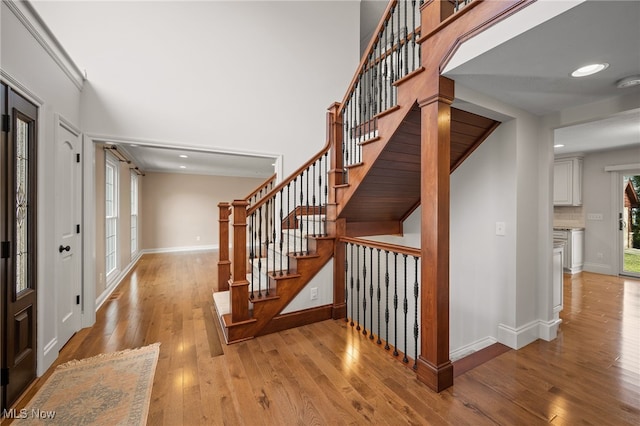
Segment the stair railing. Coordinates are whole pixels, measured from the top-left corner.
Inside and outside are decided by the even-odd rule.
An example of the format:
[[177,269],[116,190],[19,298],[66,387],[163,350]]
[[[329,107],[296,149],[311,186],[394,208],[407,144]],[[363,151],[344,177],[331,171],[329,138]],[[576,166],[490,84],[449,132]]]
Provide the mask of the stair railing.
[[362,163],[362,143],[377,136],[377,119],[383,113],[394,107],[397,102],[397,82],[419,68],[421,61],[420,45],[417,41],[420,37],[420,24],[421,20],[420,9],[425,0],[413,0],[405,1],[391,0],[362,59],[339,110],[343,125],[342,150],[344,173],[344,184],[348,179],[347,167]]
[[330,165],[329,160],[330,144],[327,144],[323,149],[256,203],[247,209],[248,255],[249,270],[247,276],[249,283],[249,299],[271,296],[268,275],[282,276],[292,271],[289,254],[300,255],[309,254],[307,247],[307,236],[327,236],[325,220],[329,194],[328,178]]
[[420,344],[420,259],[421,253],[419,249],[372,241],[359,238],[340,237],[339,242],[344,245],[345,258],[341,260],[345,264],[344,289],[347,315],[346,322],[374,342],[392,353],[394,357],[401,357],[402,363],[409,364],[411,359],[413,370],[417,369]]
[[274,174],[266,180],[247,196],[246,195],[245,199],[249,204],[249,206],[253,206],[274,188],[276,182],[277,174]]

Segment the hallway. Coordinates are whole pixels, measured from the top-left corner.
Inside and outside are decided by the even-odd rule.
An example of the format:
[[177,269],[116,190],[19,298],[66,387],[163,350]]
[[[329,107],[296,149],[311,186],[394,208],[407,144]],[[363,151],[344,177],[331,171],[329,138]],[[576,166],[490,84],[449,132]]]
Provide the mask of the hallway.
[[[457,377],[452,388],[437,395],[416,380],[413,372],[341,321],[326,321],[258,338],[230,346],[221,345],[212,310],[211,292],[215,287],[217,254],[213,252],[144,255],[110,300],[98,312],[96,326],[78,332],[63,349],[56,365],[69,360],[159,342],[161,346],[148,420],[149,425],[274,424],[522,424],[636,424],[640,414],[640,281],[587,273],[565,277],[563,318],[558,339],[552,342],[538,341],[516,352],[511,350]],[[26,396],[31,397],[38,387],[38,383]]]

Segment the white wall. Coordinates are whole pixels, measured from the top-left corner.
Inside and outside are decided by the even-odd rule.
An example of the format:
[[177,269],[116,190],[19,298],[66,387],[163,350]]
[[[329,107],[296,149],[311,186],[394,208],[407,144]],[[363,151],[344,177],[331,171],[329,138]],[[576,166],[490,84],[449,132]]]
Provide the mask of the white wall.
[[51,212],[55,203],[55,165],[50,159],[55,157],[56,114],[59,114],[74,126],[79,127],[80,119],[80,91],[77,80],[71,78],[56,61],[52,55],[45,50],[44,43],[53,53],[56,47],[50,40],[42,39],[38,41],[17,16],[28,16],[28,10],[22,5],[9,4],[2,2],[0,11],[1,23],[0,68],[2,72],[2,80],[39,105],[38,154],[38,243],[38,374],[42,374],[56,358],[61,345],[57,340],[57,312],[55,303],[58,284],[54,280],[57,251],[50,249],[57,246],[54,233],[54,216]]
[[[87,133],[120,137],[128,140],[147,139],[171,144],[270,154],[285,154],[283,168],[285,176],[298,167],[323,146],[326,140],[325,113],[330,104],[342,99],[359,61],[359,1],[301,1],[291,2],[261,1],[216,1],[194,2],[169,1],[165,2],[74,2],[72,12],[84,18],[74,21],[75,26],[91,36],[84,40],[64,33],[64,25],[54,25],[71,53],[88,72],[88,83],[83,93],[83,128]],[[54,13],[59,4],[43,2],[38,8],[48,8]]]

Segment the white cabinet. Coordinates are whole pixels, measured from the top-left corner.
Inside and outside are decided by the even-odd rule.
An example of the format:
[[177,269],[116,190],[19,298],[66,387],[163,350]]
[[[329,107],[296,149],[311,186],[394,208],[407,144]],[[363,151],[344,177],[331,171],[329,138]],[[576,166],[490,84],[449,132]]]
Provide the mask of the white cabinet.
[[563,308],[563,270],[564,244],[562,243],[554,245],[553,256],[553,298],[552,296],[553,304],[553,312],[557,315]]
[[580,228],[575,229],[554,229],[554,240],[560,242],[560,241],[565,242],[563,260],[564,270],[569,273],[572,274],[582,271],[584,263],[584,229]]
[[582,158],[567,158],[565,159],[559,159],[554,162],[554,205],[561,206],[578,206],[582,205]]

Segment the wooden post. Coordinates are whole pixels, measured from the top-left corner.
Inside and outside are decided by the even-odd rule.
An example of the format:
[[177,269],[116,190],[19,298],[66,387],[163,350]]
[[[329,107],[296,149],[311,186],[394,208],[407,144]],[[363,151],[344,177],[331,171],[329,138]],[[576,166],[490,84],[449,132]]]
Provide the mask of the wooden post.
[[337,211],[336,186],[343,183],[342,131],[343,127],[342,118],[338,112],[340,107],[340,103],[334,103],[329,108],[327,115],[327,136],[330,143],[330,150],[329,154],[330,160],[330,167],[328,179],[329,190],[326,214],[327,234],[330,236],[336,236],[336,222]]
[[421,353],[418,360],[418,378],[437,392],[453,385],[453,369],[449,356],[449,220],[451,103],[454,97],[454,82],[444,77],[435,75],[434,94],[420,101],[421,119],[421,263]]
[[232,204],[233,208],[233,279],[230,288],[230,302],[232,323],[244,321],[249,319],[248,298],[248,289],[249,283],[246,278],[247,266],[247,246],[247,225],[246,220],[248,201],[244,200],[234,200]]
[[231,276],[230,267],[231,269],[231,263],[229,257],[229,226],[230,204],[226,202],[222,202],[218,204],[219,210],[219,250],[218,273],[218,291],[225,291],[229,289],[229,280]]
[[424,35],[438,27],[443,21],[454,13],[454,5],[448,0],[429,0],[423,4],[421,16],[422,17],[421,24],[421,33]]
[[332,319],[341,319],[346,318],[345,282],[345,257],[346,255],[345,244],[340,241],[339,236],[346,235],[346,219],[338,219],[336,222],[336,227],[337,235],[334,241],[334,262],[333,267],[334,271],[333,276],[333,298]]

